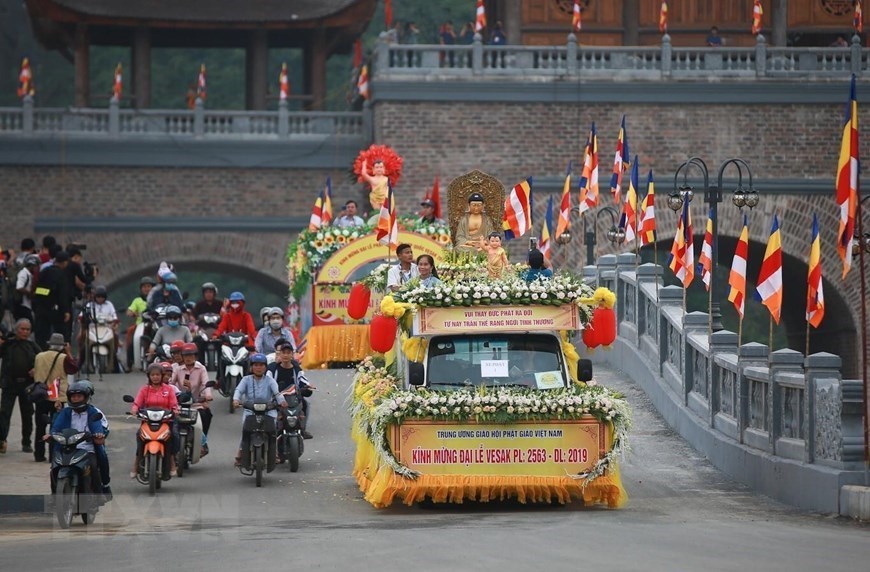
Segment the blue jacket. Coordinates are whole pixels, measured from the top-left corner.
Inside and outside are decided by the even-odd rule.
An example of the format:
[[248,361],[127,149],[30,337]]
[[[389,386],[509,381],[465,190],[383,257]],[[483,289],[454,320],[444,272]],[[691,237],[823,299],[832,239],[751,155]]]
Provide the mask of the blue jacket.
[[[109,431],[108,422],[104,414],[97,408],[89,403],[87,410],[87,414],[89,418],[88,425],[88,429],[91,434],[102,434],[108,437]],[[71,427],[71,422],[73,411],[72,407],[64,407],[58,414],[52,424],[51,431],[53,433],[58,432]],[[105,445],[95,445],[95,452],[101,456],[106,456]],[[94,413],[100,413],[100,419],[96,420],[89,420]]]

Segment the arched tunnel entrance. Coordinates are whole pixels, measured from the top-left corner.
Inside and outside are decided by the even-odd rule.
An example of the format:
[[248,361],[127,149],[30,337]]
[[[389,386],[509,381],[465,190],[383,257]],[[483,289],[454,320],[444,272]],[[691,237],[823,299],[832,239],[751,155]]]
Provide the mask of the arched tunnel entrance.
[[[843,375],[858,375],[858,362],[856,353],[857,329],[852,310],[831,283],[824,279],[825,316],[819,328],[810,328],[810,353],[827,352],[838,355],[843,359]],[[773,324],[773,350],[788,348],[804,353],[806,349],[806,288],[808,268],[806,261],[783,253],[783,305],[780,324]],[[747,295],[743,325],[742,343],[755,342],[769,345],[770,315],[766,307],[755,299],[755,288],[766,246],[766,242],[750,241],[747,271]],[[717,289],[724,328],[730,331],[738,332],[738,315],[732,303],[728,301],[728,276],[738,237],[719,236],[719,265],[716,272]],[[687,311],[708,312],[708,295],[696,269],[696,278],[687,292]],[[658,242],[658,263],[664,267],[664,284],[679,285],[678,281],[667,266],[671,240]],[[641,252],[642,263],[653,262],[654,252],[653,247],[645,247]],[[695,235],[696,256],[700,251],[703,235]],[[836,270],[825,265],[823,260],[823,272],[828,273]]]

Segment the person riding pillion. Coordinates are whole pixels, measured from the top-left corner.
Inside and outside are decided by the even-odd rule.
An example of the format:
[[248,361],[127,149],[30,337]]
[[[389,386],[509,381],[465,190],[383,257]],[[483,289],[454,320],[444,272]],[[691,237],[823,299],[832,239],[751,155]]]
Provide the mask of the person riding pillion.
[[197,348],[194,343],[185,343],[180,351],[184,363],[179,367],[175,368],[169,383],[183,392],[189,392],[193,402],[193,408],[199,410],[199,415],[202,422],[201,456],[208,454],[207,436],[212,419],[212,414],[209,405],[213,398],[211,388],[205,386],[209,380],[205,366],[196,360]]
[[271,307],[268,313],[267,321],[264,327],[258,332],[255,343],[256,351],[265,354],[269,354],[276,351],[276,342],[280,339],[291,341],[295,351],[296,343],[295,338],[291,330],[284,325],[284,315],[282,309],[277,307]]
[[[267,367],[267,357],[261,353],[254,353],[250,360],[252,373],[242,378],[233,395],[233,404],[236,408],[246,401],[266,403],[276,402],[279,407],[287,408],[286,401],[279,391],[277,382],[273,377],[266,375]],[[236,466],[240,466],[242,461],[242,451],[247,450],[250,440],[250,433],[244,430],[244,421],[252,412],[243,409],[242,424],[243,428],[242,437],[235,460]],[[275,437],[273,433],[269,447],[269,454],[274,456],[275,448]],[[267,412],[267,416],[277,419],[277,411],[273,409]]]
[[303,414],[301,418],[302,435],[304,439],[312,439],[313,435],[307,431],[307,422],[309,418],[309,404],[307,398],[316,387],[309,383],[300,363],[294,356],[295,346],[288,340],[281,339],[276,342],[276,361],[268,366],[268,371],[277,382],[279,391],[284,391],[294,384],[298,395],[301,400],[303,408]]
[[181,308],[184,302],[180,292],[176,284],[177,280],[177,276],[172,272],[162,274],[163,284],[159,284],[152,289],[148,296],[148,311],[154,311],[159,305],[173,306]]

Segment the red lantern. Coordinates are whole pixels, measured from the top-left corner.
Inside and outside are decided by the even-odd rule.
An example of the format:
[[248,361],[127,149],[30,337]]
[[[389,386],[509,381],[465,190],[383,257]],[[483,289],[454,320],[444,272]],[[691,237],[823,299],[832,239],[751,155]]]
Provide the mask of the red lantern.
[[368,310],[371,297],[371,291],[365,284],[357,282],[353,285],[350,292],[347,307],[347,312],[350,318],[357,320],[364,318]]
[[582,331],[582,339],[587,348],[591,350],[599,346],[597,331],[594,327],[591,320]]
[[615,311],[611,308],[598,307],[594,312],[592,320],[595,325],[597,342],[601,345],[605,346],[609,346],[614,343],[617,333],[617,328]]
[[376,314],[372,319],[370,326],[370,345],[373,351],[383,353],[388,352],[393,346],[395,342],[398,329],[398,321],[396,318],[385,316],[381,314]]

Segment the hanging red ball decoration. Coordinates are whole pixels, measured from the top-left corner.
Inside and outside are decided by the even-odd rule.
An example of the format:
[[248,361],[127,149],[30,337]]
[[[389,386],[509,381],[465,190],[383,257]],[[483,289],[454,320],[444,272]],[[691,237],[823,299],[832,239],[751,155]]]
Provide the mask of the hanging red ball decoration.
[[594,327],[592,319],[582,331],[582,339],[587,348],[591,350],[599,346],[600,344],[597,340],[597,331]]
[[611,308],[599,307],[594,311],[592,320],[597,331],[597,342],[603,346],[609,346],[614,343],[617,335],[617,327],[615,310]]
[[371,290],[365,284],[357,282],[353,285],[350,291],[347,307],[347,312],[349,317],[355,320],[359,320],[364,318],[369,308],[371,297]]
[[383,353],[388,352],[393,346],[395,342],[398,329],[398,321],[396,318],[385,316],[381,314],[376,314],[372,319],[370,326],[370,345],[373,351]]

